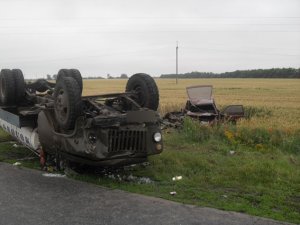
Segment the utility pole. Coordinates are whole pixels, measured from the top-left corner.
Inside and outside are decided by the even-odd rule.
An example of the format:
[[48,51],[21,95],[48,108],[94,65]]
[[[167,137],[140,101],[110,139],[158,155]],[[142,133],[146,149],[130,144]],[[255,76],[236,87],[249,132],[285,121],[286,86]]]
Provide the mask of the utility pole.
[[178,40],[176,43],[176,84],[178,84]]

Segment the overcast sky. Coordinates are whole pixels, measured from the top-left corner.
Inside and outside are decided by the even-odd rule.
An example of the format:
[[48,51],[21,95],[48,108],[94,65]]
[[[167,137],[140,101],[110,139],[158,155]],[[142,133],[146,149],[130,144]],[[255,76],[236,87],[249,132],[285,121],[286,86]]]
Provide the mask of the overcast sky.
[[243,69],[282,67],[300,67],[300,0],[159,0],[30,0],[0,0],[0,68],[21,68],[27,78],[41,77],[47,74],[55,74],[60,68],[78,68],[84,76],[104,76],[108,74],[119,76],[122,72],[131,75],[137,72],[144,72],[156,76],[163,74],[175,72],[175,51],[176,41],[179,41],[179,73],[195,71],[222,72]]

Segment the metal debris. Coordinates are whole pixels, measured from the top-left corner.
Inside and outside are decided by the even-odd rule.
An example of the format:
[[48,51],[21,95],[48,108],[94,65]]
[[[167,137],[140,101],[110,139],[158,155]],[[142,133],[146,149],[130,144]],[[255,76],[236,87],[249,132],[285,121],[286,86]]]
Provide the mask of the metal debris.
[[177,192],[176,191],[172,191],[171,193],[170,191],[170,195],[174,195],[173,196],[177,194]]
[[151,178],[146,177],[138,177],[137,179],[137,183],[140,184],[150,184],[154,182],[150,179]]
[[182,176],[176,176],[171,179],[174,181],[182,180]]
[[16,162],[12,165],[16,166],[20,166],[22,164],[20,162]]
[[141,177],[133,176],[132,174],[128,175],[124,175],[122,176],[118,174],[108,174],[107,177],[114,180],[123,181],[132,182],[140,184],[150,184],[154,182],[149,178],[147,177]]
[[184,108],[179,111],[170,112],[166,114],[163,118],[162,123],[162,129],[171,128],[181,128],[185,117],[189,117],[200,122],[200,124],[205,125],[211,125],[219,123],[228,122],[235,124],[238,119],[244,117],[244,109],[242,105],[230,105],[221,110],[218,109],[213,98],[212,93],[212,85],[201,85],[197,86],[187,87],[188,99]]
[[45,173],[43,174],[42,175],[42,176],[47,177],[61,178],[65,178],[67,176],[63,174],[46,173]]

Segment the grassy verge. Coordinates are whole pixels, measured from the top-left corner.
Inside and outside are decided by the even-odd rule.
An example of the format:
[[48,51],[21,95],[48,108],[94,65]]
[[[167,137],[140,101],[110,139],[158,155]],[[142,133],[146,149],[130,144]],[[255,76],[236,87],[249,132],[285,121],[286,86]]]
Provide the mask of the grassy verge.
[[[252,129],[241,127],[222,126],[213,128],[200,126],[190,120],[186,120],[183,129],[179,131],[166,132],[164,136],[165,140],[165,151],[160,155],[149,157],[149,166],[141,166],[129,167],[123,170],[115,172],[114,176],[102,176],[89,173],[78,175],[73,175],[73,178],[112,188],[116,188],[132,192],[154,196],[179,202],[241,212],[259,216],[297,223],[300,223],[300,131],[291,132],[286,130]],[[28,157],[29,152],[21,148],[12,147],[12,143],[5,142],[0,144],[0,161],[13,162],[23,157]],[[29,167],[38,168],[38,160],[26,160],[21,163]],[[142,182],[126,179],[131,176],[136,177],[143,177],[150,178],[152,182]],[[181,175],[184,179],[177,181],[172,181],[172,177]],[[176,191],[177,195],[170,195],[170,191]],[[8,140],[0,133],[1,140]]]

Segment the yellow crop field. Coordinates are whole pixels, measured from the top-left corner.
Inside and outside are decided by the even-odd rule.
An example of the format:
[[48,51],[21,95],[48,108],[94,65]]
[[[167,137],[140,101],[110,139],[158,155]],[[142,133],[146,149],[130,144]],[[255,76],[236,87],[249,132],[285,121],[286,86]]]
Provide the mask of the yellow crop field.
[[[214,89],[213,94],[215,101],[220,108],[230,104],[240,104],[247,106],[262,108],[268,109],[271,113],[270,115],[255,117],[249,120],[244,120],[240,122],[240,126],[260,127],[271,128],[280,128],[290,130],[300,129],[300,79],[247,79],[189,79],[179,80],[177,86],[174,79],[155,79],[160,92],[160,113],[163,114],[169,111],[179,110],[184,107],[187,97],[185,87],[195,85],[213,85]],[[89,95],[112,92],[121,92],[125,90],[127,80],[123,79],[103,79],[99,80],[84,80],[84,90],[83,95]]]

